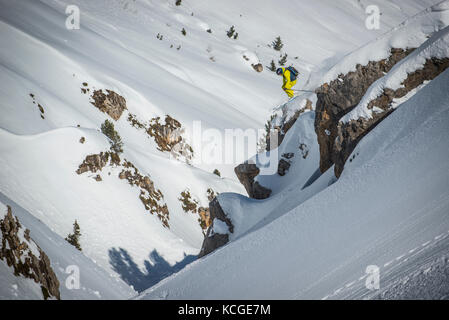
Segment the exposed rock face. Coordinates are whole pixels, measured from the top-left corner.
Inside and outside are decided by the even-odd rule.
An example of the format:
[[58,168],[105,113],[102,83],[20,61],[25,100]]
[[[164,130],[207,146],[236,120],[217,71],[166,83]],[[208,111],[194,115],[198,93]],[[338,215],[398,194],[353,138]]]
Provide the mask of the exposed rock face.
[[320,169],[323,173],[333,165],[332,155],[334,148],[334,143],[338,131],[337,126],[340,118],[357,106],[360,101],[371,84],[389,72],[394,65],[411,53],[415,49],[392,49],[388,59],[377,61],[370,61],[366,66],[357,65],[356,70],[345,75],[341,75],[330,83],[326,83],[316,90],[318,100],[316,107],[315,130],[317,134],[320,148]]
[[[218,248],[223,246],[229,242],[229,234],[222,234],[214,233],[212,224],[208,230],[200,252],[198,257],[202,257],[212,252]],[[230,219],[226,215],[221,207],[217,198],[215,198],[209,205],[210,217],[213,222],[216,219],[220,220],[228,225],[229,232],[233,233],[234,227]]]
[[172,156],[177,159],[184,158],[187,163],[193,158],[194,152],[191,146],[187,143],[183,137],[185,131],[180,122],[168,115],[166,115],[164,122],[162,124],[160,117],[152,118],[147,124],[137,119],[135,115],[131,114],[128,116],[128,120],[135,129],[144,129],[148,135],[153,138],[157,145],[157,149],[162,152],[170,152]]
[[118,154],[113,152],[102,152],[99,154],[88,155],[80,166],[76,172],[78,174],[82,174],[86,172],[90,172],[95,173],[102,170],[107,164],[114,165],[120,165],[120,158]]
[[[203,230],[203,235],[212,223],[210,216],[209,208],[201,207],[199,205],[199,201],[193,198],[189,190],[183,191],[178,199],[181,203],[183,210],[187,213],[189,212],[193,214],[198,214],[198,221],[200,225]],[[208,196],[209,200],[214,193],[214,192],[210,187],[207,191]]]
[[260,170],[255,164],[243,163],[236,167],[234,170],[239,180],[245,188],[250,198],[259,199],[265,199],[269,197],[272,191],[270,189],[266,188],[261,185],[253,179],[259,174]]
[[[122,180],[127,180],[130,185],[140,187],[140,193],[139,198],[142,202],[146,210],[155,215],[160,219],[165,228],[169,228],[169,211],[164,199],[162,192],[154,187],[153,181],[147,176],[141,175],[137,168],[130,162],[124,159],[122,163],[119,154],[112,152],[102,152],[99,154],[88,155],[75,173],[80,175],[87,172],[97,173],[102,171],[103,168],[107,166],[122,166],[123,168],[118,177]],[[98,173],[94,178],[98,182],[102,181],[101,177]]]
[[167,206],[163,200],[164,200],[162,192],[154,187],[154,184],[150,177],[141,175],[137,168],[130,162],[125,159],[123,163],[124,169],[120,172],[119,177],[121,179],[126,179],[130,185],[136,186],[140,188],[140,193],[139,198],[144,205],[145,209],[151,213],[156,215],[161,221],[165,228],[169,228],[169,211]]
[[121,116],[124,110],[127,109],[126,102],[125,98],[110,90],[106,90],[107,94],[104,93],[103,90],[95,90],[92,95],[93,102],[90,102],[101,111],[109,115],[113,119],[117,121]]
[[408,93],[422,84],[426,81],[432,80],[449,67],[449,58],[444,59],[431,59],[427,60],[423,68],[409,74],[403,82],[403,87],[396,90],[385,88],[382,94],[368,104],[368,109],[379,108],[382,112],[373,112],[372,118],[360,118],[356,120],[352,120],[346,123],[339,122],[337,129],[337,136],[332,154],[332,160],[335,164],[335,173],[338,178],[344,169],[344,165],[350,155],[360,140],[373,129],[379,123],[393,111],[392,105],[393,99],[402,98]]
[[203,230],[206,230],[211,226],[212,222],[210,215],[210,211],[209,208],[203,207],[199,207],[198,209],[199,221],[200,225]]
[[[8,266],[13,268],[15,276],[22,276],[33,280],[41,286],[44,299],[52,297],[60,300],[59,282],[52,268],[48,257],[35,242],[31,239],[29,230],[27,229],[24,231],[18,219],[12,215],[11,207],[7,206],[7,215],[0,222],[0,230],[2,234],[2,240],[0,250],[0,259],[5,260]],[[36,251],[39,251],[39,256],[35,256]]]
[[[277,148],[281,144],[287,133],[289,131],[301,114],[308,110],[313,110],[313,105],[311,101],[307,99],[306,101],[306,105],[295,112],[294,115],[287,119],[283,119],[280,127],[272,128],[274,132],[270,132],[266,137],[266,150],[269,151]],[[272,145],[270,144],[273,138],[273,134],[278,141]],[[285,118],[287,116],[282,116]]]
[[280,176],[284,176],[289,169],[291,165],[291,161],[290,159],[294,157],[294,154],[292,153],[286,153],[282,155],[278,165],[278,173]]
[[259,63],[257,64],[252,64],[252,68],[253,67],[255,71],[259,72],[259,73],[263,71],[263,65]]

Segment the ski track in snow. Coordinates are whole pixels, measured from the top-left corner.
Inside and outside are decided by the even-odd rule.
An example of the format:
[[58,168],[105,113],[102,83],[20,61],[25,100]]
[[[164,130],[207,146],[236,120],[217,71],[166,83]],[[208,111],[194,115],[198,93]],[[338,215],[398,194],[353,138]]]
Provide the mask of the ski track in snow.
[[[419,247],[415,247],[407,251],[395,258],[385,263],[379,268],[380,274],[382,280],[382,274],[386,274],[392,269],[399,266],[400,264],[408,261],[412,256],[416,256],[423,252],[430,247],[449,238],[449,229],[447,232],[439,234],[432,239],[423,243]],[[348,283],[337,289],[331,294],[324,296],[321,300],[335,299],[339,299],[338,295],[340,294],[344,295],[346,291],[350,291],[351,287],[358,285],[361,281],[365,280],[368,274],[364,274],[355,280]]]

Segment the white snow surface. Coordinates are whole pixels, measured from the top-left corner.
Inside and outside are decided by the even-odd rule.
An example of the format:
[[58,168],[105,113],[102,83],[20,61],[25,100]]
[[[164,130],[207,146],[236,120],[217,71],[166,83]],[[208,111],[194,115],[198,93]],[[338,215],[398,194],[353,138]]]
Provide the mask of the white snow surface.
[[449,93],[446,89],[449,82],[449,71],[445,71],[399,108],[365,137],[354,150],[355,159],[346,165],[345,170],[339,180],[315,196],[260,229],[249,232],[162,282],[140,295],[139,299],[200,299],[204,298],[213,299],[330,299],[345,291],[350,296],[352,290],[359,293],[351,298],[361,298],[369,290],[361,285],[367,276],[365,270],[370,265],[378,266],[382,275],[384,268],[398,266],[408,254],[426,246],[449,232],[449,170],[447,142],[449,138]]
[[[388,58],[391,48],[400,48],[404,49],[411,48],[418,48],[432,35],[449,25],[449,1],[445,0],[432,3],[435,5],[424,6],[426,7],[410,17],[405,18],[401,24],[396,25],[376,38],[373,42],[370,38],[365,44],[349,53],[335,64],[329,68],[322,68],[321,70],[326,72],[324,74],[314,73],[313,78],[321,84],[337,79],[341,74],[345,74],[351,71],[355,71],[357,64],[367,65],[369,61],[377,61]],[[381,21],[385,18],[382,14]]]
[[[286,212],[309,202],[336,180],[331,171],[318,175],[318,146],[313,128],[314,112],[304,113],[287,135],[279,151],[295,153],[287,176],[258,177],[259,182],[273,189],[272,199],[262,201],[248,200],[232,169],[241,162],[211,164],[204,162],[190,166],[158,151],[155,142],[125,121],[130,112],[143,121],[168,114],[181,122],[189,133],[197,120],[206,129],[262,128],[272,111],[285,100],[280,78],[266,68],[272,59],[277,61],[280,53],[267,46],[279,35],[285,44],[282,53],[288,53],[288,65],[293,64],[301,73],[297,87],[313,90],[327,79],[353,68],[355,64],[386,56],[391,46],[421,45],[430,33],[440,30],[447,24],[447,5],[437,0],[373,0],[382,10],[382,22],[379,30],[367,30],[365,7],[359,0],[340,1],[324,0],[319,2],[278,0],[183,1],[182,6],[175,6],[173,1],[161,0],[0,0],[0,35],[4,44],[0,49],[0,168],[0,191],[5,203],[14,203],[18,215],[30,230],[33,238],[58,266],[58,277],[62,275],[62,268],[75,261],[82,261],[82,274],[87,274],[84,293],[63,292],[63,298],[126,298],[136,290],[142,291],[195,259],[204,238],[195,215],[183,212],[178,197],[187,188],[202,206],[207,206],[207,188],[220,193],[219,200],[236,225],[230,240],[267,232],[267,240],[274,235],[269,226],[282,224]],[[124,142],[124,157],[134,163],[141,173],[149,175],[164,195],[170,214],[170,229],[164,228],[158,219],[145,211],[139,199],[139,190],[118,179],[118,168],[107,167],[100,173],[103,181],[95,182],[91,173],[77,175],[75,171],[87,155],[108,150],[109,142],[98,130],[107,117],[90,104],[89,97],[80,91],[83,82],[87,82],[90,89],[111,89],[126,98],[128,109],[114,125]],[[24,289],[5,268],[1,270],[6,297],[38,298],[40,290],[28,295]],[[77,5],[81,11],[81,30],[65,29],[67,5]],[[75,219],[80,223],[82,254],[61,240],[70,233]],[[289,103],[283,113],[289,117],[308,97],[315,104],[315,95],[307,93]],[[110,284],[110,276],[122,278],[130,287],[124,288],[120,280],[117,288]],[[240,38],[230,40],[225,34],[233,24]],[[255,72],[250,64],[261,62],[266,67],[262,73]],[[297,143],[305,143],[309,152],[305,159]],[[41,119],[37,103],[43,105],[45,119]],[[220,170],[224,179],[211,173],[216,167]],[[396,27],[406,19],[408,28]],[[208,258],[188,268],[194,270]],[[84,144],[78,143],[81,137],[87,138]],[[182,27],[187,30],[186,37],[181,34]]]
[[[33,241],[30,243],[34,255],[39,256],[37,249],[36,244],[47,254],[51,262],[51,266],[55,273],[60,283],[61,300],[71,299],[95,300],[100,299],[112,299],[116,300],[129,298],[137,293],[132,289],[115,274],[111,274],[107,272],[100,266],[70,245],[61,237],[52,231],[43,223],[37,219],[31,214],[11,200],[2,193],[0,193],[0,215],[6,214],[6,205],[11,206],[13,215],[18,218],[22,226],[22,233],[27,228],[31,229],[30,235]],[[42,300],[43,298],[40,286],[33,281],[22,276],[18,277],[14,276],[12,268],[7,266],[6,261],[0,260],[0,300],[22,300],[26,299],[35,300]],[[66,281],[71,282],[70,276],[74,275],[73,270],[73,266],[79,268],[79,278],[80,284],[79,289],[66,286]]]

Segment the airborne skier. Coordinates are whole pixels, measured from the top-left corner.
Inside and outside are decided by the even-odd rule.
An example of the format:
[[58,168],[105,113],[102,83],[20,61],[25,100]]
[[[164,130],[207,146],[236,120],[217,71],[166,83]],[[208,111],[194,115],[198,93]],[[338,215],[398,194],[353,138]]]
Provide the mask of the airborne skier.
[[283,84],[282,88],[288,96],[290,98],[294,97],[294,92],[291,88],[296,85],[299,73],[294,67],[290,66],[291,67],[285,68],[282,67],[277,69],[276,74],[280,76],[282,75],[283,77]]

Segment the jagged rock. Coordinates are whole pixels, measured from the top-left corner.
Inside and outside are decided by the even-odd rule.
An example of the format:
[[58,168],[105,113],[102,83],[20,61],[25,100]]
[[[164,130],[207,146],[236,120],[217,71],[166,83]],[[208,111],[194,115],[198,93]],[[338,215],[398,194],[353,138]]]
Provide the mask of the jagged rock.
[[277,171],[280,176],[284,176],[289,169],[291,165],[288,161],[284,159],[280,159],[278,166],[278,171]]
[[79,141],[81,144],[84,144],[86,139],[84,138],[86,137],[81,137]]
[[[218,248],[224,246],[229,240],[229,234],[218,234],[213,232],[213,223],[208,229],[205,239],[203,242],[199,257],[202,257],[212,252]],[[221,207],[217,198],[210,202],[209,206],[210,218],[212,222],[216,219],[220,220],[226,223],[228,227],[230,233],[233,233],[234,227],[230,219],[226,215]]]
[[284,153],[279,161],[278,166],[278,171],[277,171],[280,176],[284,176],[289,169],[291,165],[291,163],[290,158],[291,160],[294,156],[294,153]]
[[199,217],[199,221],[200,225],[203,230],[206,230],[211,226],[212,222],[212,221],[210,217],[210,212],[209,208],[203,207],[199,207],[198,210]]
[[216,196],[216,194],[215,192],[212,188],[208,188],[207,191],[207,197],[209,202],[213,201],[213,200]]
[[83,162],[79,167],[76,173],[80,175],[86,172],[90,172],[95,173],[102,170],[108,163],[111,165],[120,165],[120,157],[117,153],[111,152],[102,152],[99,154],[88,155]]
[[259,63],[257,64],[252,64],[253,69],[258,72],[259,72],[259,73],[263,71],[263,65]]
[[101,111],[109,115],[113,119],[117,121],[121,116],[124,110],[127,109],[126,102],[125,98],[114,92],[110,90],[106,90],[107,94],[106,94],[101,90],[95,90],[92,95],[93,102],[90,102]]
[[351,71],[345,75],[341,75],[330,83],[326,83],[316,90],[317,97],[315,125],[315,130],[317,134],[320,148],[320,171],[324,172],[333,165],[332,153],[334,148],[334,142],[337,135],[337,126],[340,118],[357,106],[360,101],[371,84],[389,72],[394,65],[412,52],[413,48],[405,50],[392,48],[389,58],[378,61],[371,61],[365,66],[358,64],[355,71]]
[[141,122],[134,114],[130,114],[127,119],[130,124],[137,129],[144,129],[149,136],[153,138],[157,145],[157,149],[162,152],[170,152],[173,157],[177,159],[184,158],[187,163],[193,158],[194,152],[191,146],[187,143],[183,137],[185,131],[180,122],[168,115],[167,114],[163,123],[161,123],[160,117],[152,118],[148,124]]
[[[15,276],[22,276],[33,280],[41,286],[44,299],[52,297],[60,300],[59,282],[51,266],[49,258],[35,242],[30,238],[30,232],[27,228],[24,233],[23,239],[21,239],[20,232],[22,227],[17,217],[14,217],[10,206],[7,206],[7,213],[4,218],[0,220],[0,229],[2,236],[0,251],[0,260],[5,260],[8,266],[13,268]],[[39,257],[34,255],[36,248],[39,253]]]
[[373,112],[372,118],[360,118],[356,120],[352,120],[346,123],[338,122],[337,135],[332,154],[332,160],[335,164],[335,174],[338,178],[344,169],[344,165],[352,152],[360,140],[373,129],[378,124],[395,110],[390,107],[394,99],[403,97],[408,93],[422,84],[426,81],[432,80],[449,67],[449,58],[441,59],[432,58],[427,60],[423,68],[409,74],[402,84],[404,86],[396,90],[385,88],[382,94],[375,99],[369,102],[368,107],[370,109],[376,107],[383,112]]
[[155,188],[153,182],[150,177],[141,175],[137,168],[130,162],[124,159],[123,165],[124,169],[119,173],[118,177],[121,179],[126,179],[130,185],[136,186],[140,188],[141,190],[139,197],[143,204],[146,210],[155,215],[160,219],[165,228],[169,228],[169,211],[167,205],[163,202],[164,197],[161,190]]
[[[164,197],[161,190],[155,188],[153,182],[150,177],[141,175],[137,168],[129,161],[125,159],[122,164],[119,154],[110,151],[108,152],[102,152],[99,154],[88,155],[78,169],[76,174],[82,174],[86,172],[96,173],[108,165],[123,166],[122,171],[118,174],[118,178],[122,180],[127,180],[130,185],[140,187],[140,193],[139,198],[143,204],[146,210],[155,215],[160,219],[165,228],[169,228],[169,209],[164,201]],[[101,175],[97,174],[94,179],[97,181],[102,181]]]
[[306,159],[308,155],[310,150],[309,151],[309,147],[306,144],[302,143],[299,146],[299,148],[301,151],[303,158],[304,159]]
[[253,179],[259,174],[260,170],[255,164],[243,163],[236,167],[234,170],[239,180],[245,188],[250,198],[259,199],[265,199],[269,197],[272,191],[270,189],[266,188],[261,185]]
[[[193,198],[189,190],[183,191],[178,199],[181,202],[182,208],[186,213],[190,212],[192,214],[198,214],[198,221],[204,233],[208,228],[211,224],[209,208],[201,207],[199,205],[199,201]],[[213,190],[209,188],[207,191],[209,200],[211,196],[215,196]]]
[[[281,126],[271,129],[275,129],[274,132],[267,133],[266,140],[266,151],[272,150],[276,148],[281,144],[287,133],[298,119],[300,115],[308,110],[313,110],[313,106],[312,102],[308,99],[306,99],[306,105],[295,112],[289,119],[283,120]],[[277,143],[271,143],[274,136],[276,139]],[[282,116],[285,117],[287,116]]]
[[184,190],[186,191],[183,191],[178,199],[181,203],[182,205],[182,209],[186,212],[198,213],[197,212],[198,202],[195,198],[194,200],[191,195],[189,190]]

